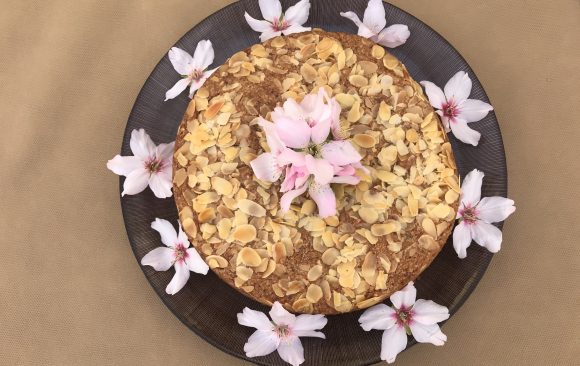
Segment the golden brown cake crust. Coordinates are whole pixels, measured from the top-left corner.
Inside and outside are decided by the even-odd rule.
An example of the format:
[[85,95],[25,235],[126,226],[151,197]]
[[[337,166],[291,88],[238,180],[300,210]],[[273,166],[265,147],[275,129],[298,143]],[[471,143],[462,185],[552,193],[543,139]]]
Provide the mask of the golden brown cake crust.
[[[234,288],[268,306],[277,300],[292,312],[332,314],[365,308],[378,303],[416,278],[438,254],[451,232],[458,203],[459,183],[452,151],[439,119],[426,99],[421,88],[398,60],[372,41],[354,35],[315,31],[276,38],[237,53],[221,66],[197,93],[189,106],[178,131],[174,159],[174,194],[181,222],[190,240],[215,273]],[[317,217],[315,204],[305,195],[296,199],[290,212],[284,216],[279,212],[280,184],[257,181],[249,165],[250,161],[267,149],[264,135],[254,120],[259,116],[270,119],[269,112],[289,97],[299,100],[306,94],[316,91],[323,86],[342,106],[341,125],[363,158],[362,163],[371,173],[358,172],[362,180],[357,186],[333,185],[338,202],[338,216],[323,219]]]

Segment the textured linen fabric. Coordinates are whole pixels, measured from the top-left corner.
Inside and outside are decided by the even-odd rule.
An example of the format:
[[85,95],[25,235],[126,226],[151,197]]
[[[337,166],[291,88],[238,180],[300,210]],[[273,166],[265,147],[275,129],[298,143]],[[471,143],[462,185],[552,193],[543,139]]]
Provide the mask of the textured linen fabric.
[[[3,0],[0,23],[0,358],[2,365],[248,365],[214,348],[181,324],[156,296],[135,261],[127,239],[120,210],[118,178],[106,169],[105,162],[118,153],[126,120],[140,87],[160,58],[176,40],[192,26],[231,1],[173,0],[78,0]],[[509,167],[509,196],[515,200],[518,209],[505,225],[503,246],[470,299],[443,328],[449,339],[445,346],[418,345],[398,357],[397,365],[574,365],[580,358],[580,290],[580,232],[578,202],[580,127],[580,95],[578,71],[580,64],[580,2],[576,0],[540,1],[468,0],[397,0],[393,3],[423,20],[450,41],[473,67],[494,105],[502,130]]]

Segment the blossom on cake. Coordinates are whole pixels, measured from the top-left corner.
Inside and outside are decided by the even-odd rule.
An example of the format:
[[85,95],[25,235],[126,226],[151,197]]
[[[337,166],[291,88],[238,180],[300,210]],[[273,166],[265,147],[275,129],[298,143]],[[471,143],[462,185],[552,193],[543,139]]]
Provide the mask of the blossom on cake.
[[457,213],[457,219],[459,219],[459,223],[455,228],[453,234],[453,245],[460,259],[465,258],[467,249],[473,240],[478,244],[488,249],[490,252],[495,253],[501,249],[502,233],[493,223],[504,221],[510,215],[515,211],[514,201],[507,198],[498,196],[481,198],[481,189],[484,173],[476,169],[467,174],[461,185],[461,193],[460,204]]
[[411,281],[405,288],[392,294],[390,299],[393,306],[389,307],[385,304],[378,304],[366,310],[359,319],[359,323],[365,331],[375,330],[383,330],[380,358],[389,363],[394,362],[398,354],[407,347],[407,335],[412,335],[418,343],[430,343],[441,347],[447,339],[446,335],[442,333],[437,323],[441,322],[449,318],[449,312],[447,308],[430,300],[416,299],[416,289]]
[[477,146],[480,138],[480,133],[470,128],[467,123],[479,121],[487,115],[493,108],[490,104],[476,99],[468,99],[472,88],[472,82],[467,73],[463,71],[459,71],[447,82],[443,91],[432,82],[426,81],[419,82],[424,86],[430,103],[433,107],[437,109],[437,113],[441,116],[446,132],[452,132],[456,138],[465,143]]
[[123,186],[122,196],[127,195],[133,195],[142,192],[148,185],[157,198],[166,198],[172,196],[172,156],[174,148],[174,142],[166,144],[160,144],[156,146],[143,128],[138,130],[133,130],[131,134],[130,145],[133,156],[124,156],[118,155],[107,162],[107,168],[115,173],[126,177]]
[[244,15],[247,22],[254,31],[261,33],[260,38],[262,42],[277,36],[303,32],[311,30],[311,27],[303,27],[309,16],[310,4],[310,0],[302,0],[287,9],[285,13],[282,10],[282,6],[279,0],[259,0],[259,6],[264,20],[258,20],[252,17],[246,12]]
[[377,43],[387,47],[392,48],[399,46],[405,43],[410,36],[410,32],[407,25],[399,24],[395,24],[385,28],[386,24],[385,11],[384,5],[382,0],[370,0],[364,13],[362,22],[357,14],[351,11],[345,12],[341,12],[340,15],[353,21],[358,27],[358,35],[363,37],[368,38]]
[[190,271],[202,274],[207,274],[209,267],[203,259],[199,255],[195,248],[191,247],[187,237],[179,224],[179,232],[177,233],[171,223],[167,220],[156,218],[151,225],[152,228],[160,233],[162,243],[167,247],[159,247],[151,251],[142,258],[141,263],[143,266],[147,265],[151,266],[157,271],[165,271],[173,266],[175,269],[175,274],[166,288],[166,293],[173,295],[182,289],[187,282],[190,276]]
[[176,97],[189,86],[189,97],[192,98],[196,90],[198,90],[217,68],[211,70],[207,70],[208,66],[212,64],[214,60],[214,51],[210,40],[201,40],[197,45],[193,56],[180,48],[174,47],[168,52],[169,59],[174,68],[182,77],[173,87],[166,92],[165,101]]
[[269,313],[271,321],[264,313],[246,308],[244,308],[242,313],[237,313],[238,324],[251,327],[256,329],[245,344],[244,349],[247,357],[255,357],[267,355],[277,350],[278,353],[283,360],[294,366],[298,366],[304,362],[304,350],[299,337],[316,337],[325,339],[325,335],[320,330],[325,327],[327,320],[323,315],[316,315],[302,314],[297,316],[292,314],[285,310],[279,302],[275,302],[272,307]]
[[271,114],[273,123],[260,117],[258,124],[264,131],[270,151],[260,155],[250,163],[257,178],[269,182],[275,182],[284,174],[284,179],[281,185],[282,196],[280,202],[282,212],[287,212],[293,200],[307,191],[318,207],[319,216],[324,217],[336,215],[336,199],[330,183],[358,184],[360,179],[356,174],[357,169],[364,169],[360,163],[362,157],[349,141],[340,139],[340,106],[336,100],[329,98],[324,89],[320,88],[318,93],[306,95],[300,103],[289,97],[281,108],[277,106]]

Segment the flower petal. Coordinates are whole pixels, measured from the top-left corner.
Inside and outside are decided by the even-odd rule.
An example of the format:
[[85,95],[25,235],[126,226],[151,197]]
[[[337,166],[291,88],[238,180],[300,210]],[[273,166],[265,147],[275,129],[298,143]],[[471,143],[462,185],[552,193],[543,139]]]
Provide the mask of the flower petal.
[[289,7],[286,11],[284,17],[287,22],[291,25],[302,25],[308,20],[310,7],[311,7],[310,0],[302,0],[294,5]]
[[172,158],[174,150],[175,142],[170,142],[172,143],[163,143],[158,145],[155,150],[155,156],[159,159],[165,164],[163,165],[167,164],[171,165],[172,163]]
[[135,170],[128,174],[124,182],[122,196],[127,195],[125,194],[132,195],[137,194],[141,192],[148,186],[149,182],[149,178],[150,174],[145,168],[142,167]]
[[268,21],[272,22],[279,19],[282,14],[282,6],[279,0],[259,0],[259,5],[263,18]]
[[189,93],[189,98],[193,98],[194,93],[201,88],[206,81],[217,68],[216,68],[209,71],[205,71],[200,78],[191,82]]
[[204,275],[208,273],[209,267],[205,261],[200,256],[195,248],[190,248],[186,250],[188,255],[185,261],[188,269],[191,271]]
[[405,331],[403,327],[399,326],[394,326],[384,332],[382,338],[381,349],[381,353],[380,355],[381,359],[389,363],[393,363],[395,360],[397,355],[406,348],[407,342],[407,336]]
[[365,331],[369,331],[373,329],[381,330],[385,330],[393,327],[396,323],[396,312],[390,307],[385,304],[379,304],[374,306],[373,306],[365,311],[358,320],[361,326]]
[[428,98],[431,105],[435,108],[441,109],[443,105],[446,101],[445,95],[439,87],[433,83],[429,81],[421,81],[420,83],[425,89]]
[[502,236],[502,232],[498,228],[491,224],[482,221],[478,221],[471,225],[471,233],[475,242],[482,246],[486,248],[491,252],[494,253],[498,252],[501,248]]
[[184,287],[188,280],[190,276],[190,272],[186,265],[183,261],[177,261],[174,265],[175,270],[175,274],[170,282],[166,288],[166,293],[173,295],[179,291]]
[[127,176],[133,171],[143,166],[143,161],[139,158],[135,156],[126,156],[116,155],[115,157],[107,162],[107,168],[117,175]]
[[242,312],[237,314],[238,323],[243,326],[252,327],[264,331],[272,331],[273,326],[270,320],[264,313],[250,309],[245,307]]
[[214,50],[212,44],[210,40],[200,40],[197,45],[193,57],[193,65],[195,69],[204,70],[213,63],[214,59]]
[[288,147],[298,149],[306,147],[310,141],[311,131],[307,123],[303,120],[293,119],[288,116],[281,116],[275,120],[276,131],[282,142]]
[[303,194],[307,190],[309,185],[306,183],[299,188],[292,190],[288,191],[282,195],[281,199],[280,200],[280,206],[281,210],[283,213],[288,212],[288,211],[293,200],[297,197]]
[[181,78],[172,88],[167,91],[165,97],[165,101],[172,99],[176,97],[182,93],[188,86],[190,84],[190,80],[187,78]]
[[300,25],[290,25],[289,27],[283,30],[282,29],[282,34],[287,35],[305,32],[311,31],[313,29],[310,27],[304,27]]
[[314,175],[315,182],[320,185],[325,185],[329,184],[332,179],[334,175],[334,169],[332,165],[328,161],[321,159],[316,159],[310,155],[306,155],[305,158],[306,167],[310,174]]
[[150,137],[143,128],[138,130],[133,130],[131,134],[130,145],[131,150],[134,156],[141,158],[142,160],[146,160],[150,158],[154,155],[156,147]]
[[172,267],[174,259],[175,259],[174,252],[171,248],[165,247],[159,247],[154,249],[148,253],[143,257],[141,261],[141,265],[145,266],[146,265],[152,266],[156,271],[165,271]]
[[412,318],[414,322],[418,322],[425,325],[434,324],[448,319],[450,315],[447,307],[438,304],[430,300],[418,299],[415,303],[412,310],[413,314]]
[[336,215],[336,198],[334,193],[330,185],[320,185],[314,182],[312,182],[309,187],[309,193],[310,197],[314,200],[317,205],[318,209],[318,215],[322,218]]
[[262,33],[272,29],[272,25],[268,21],[262,20],[258,20],[252,17],[246,12],[245,12],[244,16],[248,24],[254,31]]
[[297,366],[301,364],[305,361],[304,356],[304,350],[300,340],[298,337],[291,337],[285,341],[281,341],[278,347],[278,352],[281,358],[293,366]]
[[286,150],[286,145],[282,141],[279,136],[274,123],[268,121],[260,117],[258,121],[258,125],[263,129],[266,136],[267,143],[272,153],[277,154],[281,153],[285,148]]
[[467,73],[463,71],[459,71],[447,82],[444,88],[444,92],[447,100],[453,100],[457,104],[461,103],[468,98],[471,92],[472,82]]
[[484,221],[488,223],[492,223],[499,222],[503,221],[515,211],[514,201],[510,199],[502,197],[497,196],[493,197],[483,197],[477,206],[477,215],[479,219]]
[[261,42],[265,42],[268,40],[279,36],[282,35],[282,31],[275,31],[271,29],[269,30],[267,30],[261,33],[260,38]]
[[472,99],[468,99],[459,105],[459,117],[469,122],[475,122],[480,120],[484,118],[489,112],[493,110],[493,107],[489,104],[485,102],[478,100]]
[[362,159],[361,155],[358,152],[350,142],[343,140],[338,141],[331,141],[323,145],[321,150],[321,154],[324,159],[333,165],[342,166],[358,162]]
[[305,154],[292,150],[293,149],[284,148],[277,157],[278,165],[283,166],[291,164],[295,167],[303,167],[306,165],[305,158]]
[[167,198],[172,196],[172,184],[171,175],[163,174],[163,172],[153,174],[149,176],[149,186],[157,198]]
[[476,169],[474,169],[466,175],[461,184],[461,202],[460,209],[462,208],[461,206],[473,206],[480,201],[481,194],[481,190],[482,182],[484,177],[484,173]]
[[292,327],[294,326],[296,320],[296,316],[292,314],[285,309],[283,307],[277,300],[273,305],[269,313],[271,320],[277,325],[286,325]]
[[353,11],[349,11],[347,12],[340,12],[340,14],[341,16],[346,18],[349,19],[354,22],[357,27],[361,27],[359,26],[363,23],[362,22],[356,13],[352,12]]
[[374,34],[378,34],[386,25],[385,11],[383,1],[381,0],[370,0],[366,8],[364,13],[363,20],[364,25],[370,29]]
[[193,57],[185,51],[181,49],[176,47],[172,47],[168,53],[168,57],[175,70],[181,75],[187,75],[191,73],[192,69],[191,65],[193,61]]
[[360,182],[360,178],[357,176],[353,175],[349,175],[347,176],[337,176],[333,177],[330,183],[336,183],[354,185],[358,184]]
[[409,326],[411,330],[413,336],[417,342],[422,343],[430,343],[437,346],[443,346],[447,339],[446,335],[442,333],[438,325],[436,324],[430,324],[428,325],[415,322],[411,322]]
[[253,357],[264,356],[269,354],[273,352],[278,348],[279,340],[275,333],[270,330],[266,331],[262,330],[257,330],[251,335],[247,341],[244,346],[244,351],[247,357]]
[[386,28],[379,33],[377,43],[385,46],[390,48],[394,48],[399,46],[405,43],[410,36],[410,32],[407,25],[399,24],[395,24]]
[[160,218],[156,218],[151,224],[151,228],[158,232],[160,234],[162,243],[169,247],[173,248],[179,240],[177,233],[174,228],[172,224],[168,221]]
[[401,290],[396,292],[390,296],[390,299],[395,308],[399,309],[403,308],[403,307],[407,309],[411,307],[415,303],[416,297],[416,289],[413,282],[411,281]]
[[477,147],[481,134],[477,131],[472,129],[468,126],[466,121],[459,118],[455,118],[452,120],[450,120],[450,126],[451,130],[456,138],[465,143],[470,144]]
[[326,141],[330,133],[331,121],[329,118],[320,121],[314,125],[311,129],[311,140],[316,144],[321,144]]
[[190,245],[189,239],[188,238],[185,232],[184,232],[180,222],[178,221],[178,227],[177,242],[175,243],[180,243],[186,248],[188,248]]
[[458,255],[458,257],[462,259],[466,257],[466,252],[467,248],[471,245],[472,240],[472,236],[469,224],[463,221],[456,226],[453,232],[453,246]]
[[314,315],[306,314],[302,314],[297,316],[292,330],[295,335],[299,337],[314,337],[325,338],[325,335],[321,332],[315,331],[324,328],[327,323],[327,319],[324,315],[318,314]]
[[268,182],[273,182],[277,181],[280,177],[282,173],[282,169],[279,168],[277,160],[273,153],[263,153],[255,159],[250,162],[250,164],[256,177],[261,180]]

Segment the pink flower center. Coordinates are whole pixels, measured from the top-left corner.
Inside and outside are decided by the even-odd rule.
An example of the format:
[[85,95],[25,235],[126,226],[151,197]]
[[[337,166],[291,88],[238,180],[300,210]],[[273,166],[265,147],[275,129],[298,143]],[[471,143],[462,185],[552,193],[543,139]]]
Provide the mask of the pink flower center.
[[277,325],[273,323],[274,325],[274,331],[278,337],[279,338],[283,340],[287,338],[290,334],[291,333],[290,328],[286,325]]
[[145,168],[150,174],[154,174],[157,173],[163,169],[164,165],[163,161],[160,160],[155,158],[151,158],[145,162]]
[[282,31],[288,28],[289,27],[289,23],[282,17],[281,15],[279,19],[275,19],[272,23],[272,27],[274,31],[279,32],[277,31]]
[[187,249],[182,243],[178,243],[174,248],[174,249],[175,262],[181,262],[185,261],[188,257]]
[[475,207],[469,205],[459,210],[459,213],[462,217],[463,221],[464,221],[468,224],[472,224],[476,222],[478,219],[478,213]]
[[310,143],[307,147],[306,149],[306,153],[311,155],[316,158],[318,158],[321,156],[321,152],[322,150],[320,145],[314,143]]
[[399,309],[396,309],[395,317],[398,325],[407,328],[412,322],[413,313],[412,308],[407,308],[403,306]]
[[203,70],[195,69],[197,70],[193,70],[191,74],[189,76],[190,79],[197,81],[199,81],[203,75]]
[[442,105],[442,109],[444,116],[448,117],[449,119],[453,119],[459,115],[459,110],[457,106],[453,100],[449,100]]

